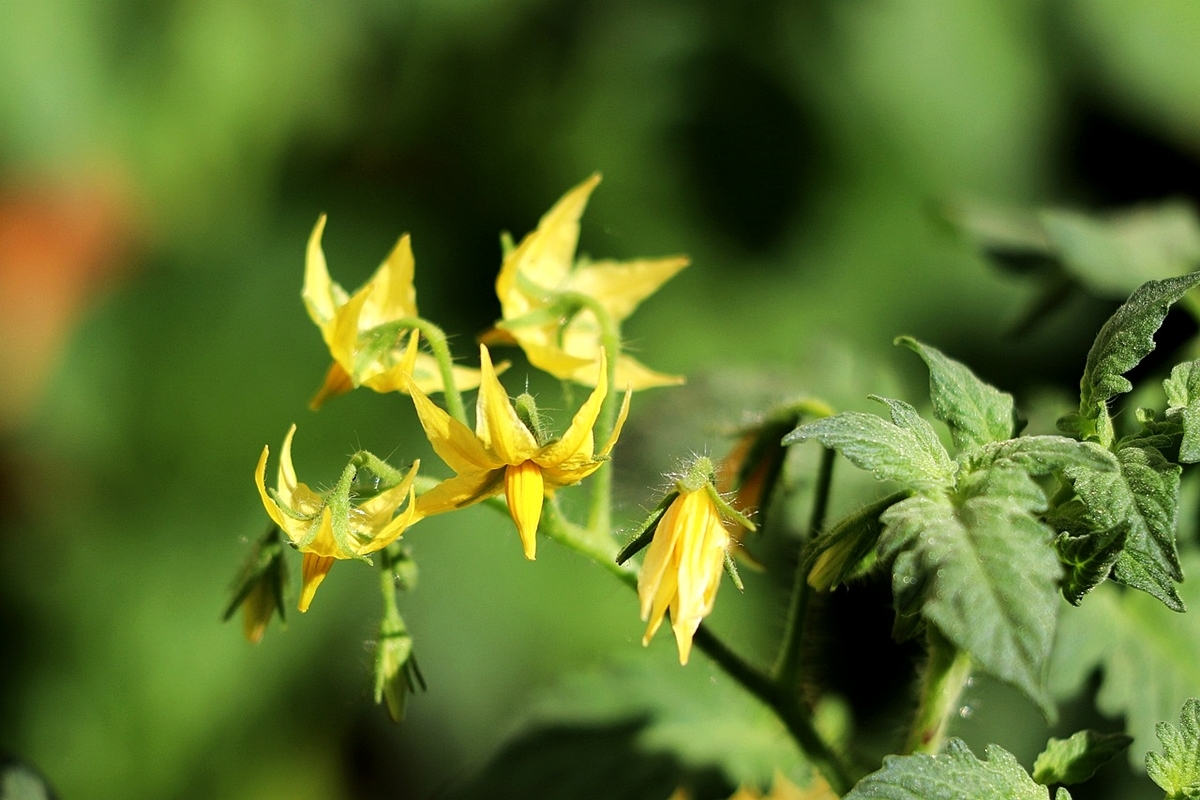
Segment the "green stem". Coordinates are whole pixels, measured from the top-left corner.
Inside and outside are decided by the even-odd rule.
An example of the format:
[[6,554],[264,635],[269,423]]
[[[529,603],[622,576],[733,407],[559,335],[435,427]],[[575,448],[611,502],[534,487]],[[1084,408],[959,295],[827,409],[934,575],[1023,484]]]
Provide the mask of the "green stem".
[[[839,795],[848,792],[854,783],[853,772],[834,749],[821,736],[814,727],[811,714],[792,687],[785,685],[751,665],[702,623],[693,638],[693,643],[748,691],[774,710],[808,758]],[[618,565],[613,560],[615,549],[607,538],[602,542],[586,530],[567,521],[555,503],[548,503],[543,513],[542,531],[555,540],[595,561],[632,589],[637,589],[637,573],[632,569]]]
[[[815,728],[810,710],[802,702],[795,688],[754,667],[701,623],[693,638],[694,645],[705,653],[746,690],[773,709],[813,766],[817,768],[838,795],[847,793],[855,782],[854,772]],[[633,590],[637,591],[638,575],[635,569],[615,563],[617,548],[607,528],[582,527],[566,520],[556,500],[551,499],[544,505],[539,530],[554,540],[592,560]],[[483,503],[507,515],[507,507],[498,497]],[[814,509],[814,524],[822,524],[825,502],[821,500]],[[822,474],[830,471],[832,467],[823,467]],[[818,491],[827,495],[828,486]]]
[[943,743],[950,718],[958,709],[960,696],[971,674],[971,660],[968,653],[960,650],[935,628],[931,625],[928,629],[929,658],[922,683],[920,701],[905,748],[903,753],[920,753],[935,754],[939,752]]
[[443,384],[443,390],[447,412],[455,419],[465,425],[468,424],[461,394],[454,379],[452,358],[445,333],[440,327],[420,317],[414,321],[413,327],[419,330],[429,347],[438,364]]
[[813,724],[812,715],[792,688],[783,685],[749,664],[710,631],[705,625],[701,624],[693,638],[693,644],[705,653],[749,692],[771,708],[785,725],[811,764],[819,770],[834,791],[840,796],[848,792],[855,783],[854,773],[832,746],[824,740]]
[[618,548],[610,535],[600,536],[590,529],[582,528],[566,519],[556,501],[550,500],[543,508],[540,530],[552,539],[592,560],[630,587],[636,589],[637,581],[637,572],[633,568],[617,564],[615,560]]
[[[781,686],[797,687],[800,675],[804,623],[811,590],[808,583],[805,560],[801,557],[797,561],[785,624],[777,661],[772,673],[775,680]],[[815,488],[807,541],[811,541],[823,530],[827,511],[836,451],[823,447]]]
[[[581,308],[592,312],[600,328],[600,343],[606,354],[608,391],[604,399],[594,428],[596,441],[605,442],[613,431],[622,393],[621,388],[615,385],[616,365],[621,352],[620,333],[618,323],[603,305],[594,298],[585,294],[567,293],[560,298],[563,302],[576,304]],[[592,532],[610,534],[613,478],[611,462],[605,462],[591,475],[591,490],[588,520],[588,527]]]

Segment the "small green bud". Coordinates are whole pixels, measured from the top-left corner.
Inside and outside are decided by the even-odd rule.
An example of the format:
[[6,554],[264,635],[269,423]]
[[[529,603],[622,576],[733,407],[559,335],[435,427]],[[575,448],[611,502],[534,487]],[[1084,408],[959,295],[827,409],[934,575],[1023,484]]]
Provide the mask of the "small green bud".
[[400,722],[404,718],[408,696],[411,692],[425,689],[425,683],[413,655],[413,641],[398,613],[389,612],[382,622],[376,644],[375,675],[375,688],[374,695],[376,703],[384,703],[393,722]]
[[535,398],[526,391],[514,398],[513,407],[518,417],[524,425],[533,435],[539,447],[543,446],[548,443],[549,436],[547,427],[537,407]]

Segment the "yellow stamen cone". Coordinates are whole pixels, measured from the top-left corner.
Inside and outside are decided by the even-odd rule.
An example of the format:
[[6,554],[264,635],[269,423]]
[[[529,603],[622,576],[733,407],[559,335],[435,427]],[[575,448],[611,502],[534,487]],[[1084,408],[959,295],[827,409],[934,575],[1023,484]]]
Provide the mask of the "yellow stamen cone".
[[534,560],[536,551],[536,534],[540,518],[544,497],[544,481],[540,467],[530,459],[518,465],[508,465],[505,474],[505,493],[510,513],[518,530],[527,559]]

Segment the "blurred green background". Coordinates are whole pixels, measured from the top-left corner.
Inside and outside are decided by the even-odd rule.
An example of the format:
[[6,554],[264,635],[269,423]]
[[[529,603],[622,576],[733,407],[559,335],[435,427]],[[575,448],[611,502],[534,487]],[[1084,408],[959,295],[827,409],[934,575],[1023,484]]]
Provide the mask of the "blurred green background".
[[[404,461],[428,455],[407,398],[358,392],[307,411],[329,359],[299,300],[305,240],[319,213],[329,213],[325,247],[333,277],[352,289],[367,277],[402,231],[413,234],[421,312],[453,332],[460,357],[500,313],[492,288],[503,229],[521,237],[563,192],[597,169],[605,175],[584,219],[581,250],[599,258],[689,254],[694,263],[632,317],[624,333],[650,367],[689,375],[688,387],[639,393],[617,458],[623,526],[633,523],[678,455],[724,451],[728,427],[768,398],[808,391],[843,407],[866,408],[868,392],[920,399],[923,375],[890,341],[912,333],[966,362],[1027,405],[1076,383],[1086,346],[1115,301],[1076,291],[1058,312],[1020,338],[1009,333],[1038,291],[1032,280],[997,270],[937,222],[936,203],[971,197],[1008,205],[1065,204],[1095,210],[1200,191],[1200,7],[1189,0],[1131,4],[1117,0],[775,1],[489,0],[329,3],[282,0],[51,0],[0,5],[0,750],[35,764],[65,798],[425,798],[463,784],[535,709],[556,708],[556,693],[589,694],[586,676],[615,663],[726,696],[730,681],[701,656],[680,674],[665,630],[644,654],[635,597],[597,568],[547,543],[526,563],[508,521],[481,507],[423,523],[406,534],[422,571],[420,586],[401,601],[429,687],[397,727],[371,702],[369,669],[378,604],[376,575],[363,564],[338,565],[307,615],[293,614],[254,648],[219,618],[234,573],[267,522],[250,478],[259,452],[299,422],[295,458],[302,477],[330,481],[358,446]],[[755,657],[769,658],[778,599],[760,579],[760,599],[724,589],[714,624]],[[1030,764],[1041,725],[1016,697],[998,691],[962,729],[972,742],[999,741]],[[680,722],[694,743],[736,732]],[[525,379],[519,357],[509,387]]]

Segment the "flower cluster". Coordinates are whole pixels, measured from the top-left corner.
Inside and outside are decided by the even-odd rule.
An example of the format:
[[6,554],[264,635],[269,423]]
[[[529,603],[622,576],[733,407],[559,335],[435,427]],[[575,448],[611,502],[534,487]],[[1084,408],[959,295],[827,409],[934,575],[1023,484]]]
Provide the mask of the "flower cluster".
[[[419,314],[414,286],[415,263],[410,237],[404,234],[368,281],[351,294],[330,278],[322,243],[326,218],[319,218],[308,243],[302,298],[333,359],[312,407],[360,386],[408,395],[431,448],[453,475],[440,480],[418,476],[419,462],[400,470],[365,450],[354,454],[333,487],[318,490],[299,480],[292,462],[293,425],[283,440],[274,488],[265,485],[269,448],[264,448],[255,471],[255,484],[272,525],[230,608],[242,607],[247,638],[257,642],[274,612],[282,614],[287,575],[282,555],[287,545],[303,554],[299,609],[305,612],[335,562],[383,555],[385,612],[377,645],[376,696],[386,698],[392,716],[402,715],[407,693],[422,682],[412,657],[412,641],[396,607],[394,566],[412,563],[397,540],[417,522],[503,496],[527,559],[535,559],[539,528],[549,524],[556,538],[590,555],[616,552],[609,520],[611,504],[610,456],[625,423],[633,391],[682,383],[683,378],[653,370],[622,351],[620,325],[640,303],[689,263],[682,257],[617,262],[576,259],[580,217],[600,177],[595,175],[569,191],[518,244],[506,246],[496,285],[503,318],[481,338],[478,370],[453,364],[443,331]],[[648,548],[637,582],[648,642],[669,611],[682,663],[686,663],[696,629],[711,610],[731,540],[728,526],[754,527],[716,494],[712,464],[704,459],[677,480],[652,521],[643,527]],[[553,435],[529,393],[511,398],[498,378],[506,364],[495,365],[489,346],[518,345],[532,367],[592,389],[560,436]],[[551,500],[557,491],[595,476],[587,524],[571,523]],[[477,388],[473,428],[469,423],[460,393]],[[611,568],[627,576],[630,569],[609,561]],[[430,397],[441,392],[444,405]]]

